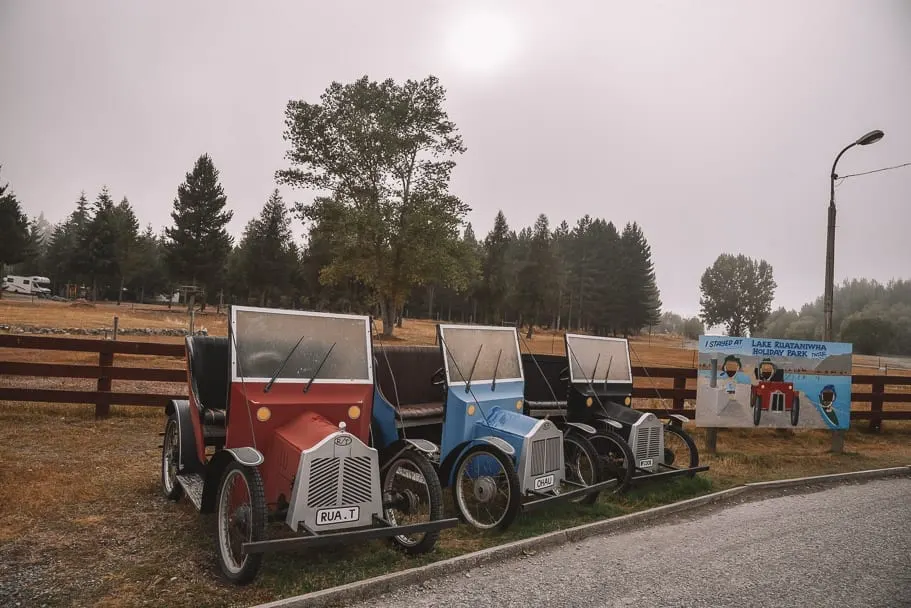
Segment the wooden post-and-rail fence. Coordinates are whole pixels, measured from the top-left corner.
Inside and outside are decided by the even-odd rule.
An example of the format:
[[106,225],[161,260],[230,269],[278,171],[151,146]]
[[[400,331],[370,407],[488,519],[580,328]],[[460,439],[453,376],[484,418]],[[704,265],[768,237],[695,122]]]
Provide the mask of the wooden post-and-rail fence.
[[[0,348],[93,353],[98,355],[98,365],[5,361],[0,351],[0,377],[97,379],[96,390],[50,389],[0,386],[0,401],[95,404],[96,417],[103,418],[109,414],[111,405],[148,406],[163,407],[170,399],[186,399],[186,371],[182,364],[177,369],[115,366],[115,356],[143,355],[185,358],[184,344],[0,334]],[[633,367],[633,375],[638,384],[650,382],[653,386],[634,386],[632,397],[637,400],[656,400],[670,407],[650,408],[636,407],[641,411],[653,412],[657,415],[681,414],[691,419],[695,418],[695,408],[687,404],[696,400],[695,380],[698,371],[694,368],[660,367]],[[886,403],[911,403],[911,376],[853,375],[852,404],[870,403],[870,410],[851,410],[851,420],[869,420],[869,430],[879,431],[884,420],[911,420],[911,409],[883,411]],[[180,384],[171,394],[112,391],[113,380],[157,382]],[[655,381],[673,381],[671,386],[654,388]],[[905,392],[889,392],[886,387],[903,387]],[[869,386],[870,390],[858,391],[859,386]]]

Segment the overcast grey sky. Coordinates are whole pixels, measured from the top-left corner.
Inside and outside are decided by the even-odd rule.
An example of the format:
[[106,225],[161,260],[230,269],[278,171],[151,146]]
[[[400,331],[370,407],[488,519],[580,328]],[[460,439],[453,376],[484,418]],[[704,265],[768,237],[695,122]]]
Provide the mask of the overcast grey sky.
[[[847,152],[837,172],[847,174],[911,161],[911,1],[580,1],[448,2],[423,0],[372,2],[181,2],[0,0],[0,179],[9,182],[31,216],[43,212],[52,223],[65,218],[82,189],[92,200],[106,183],[116,199],[128,195],[143,224],[166,225],[177,187],[201,152],[214,158],[235,217],[230,230],[237,236],[275,188],[274,171],[284,167],[283,112],[289,98],[315,101],[331,80],[440,77],[448,92],[447,107],[468,146],[454,174],[452,189],[473,208],[469,219],[482,238],[500,207],[514,229],[530,224],[542,212],[555,224],[589,213],[621,224],[638,220],[651,244],[665,310],[697,314],[700,274],[723,251],[768,259],[779,285],[775,304],[795,307],[822,294],[829,169],[839,149],[874,127],[887,132],[880,143]],[[836,281],[846,277],[911,278],[911,167],[847,180],[837,189]],[[310,200],[306,192],[282,189],[287,201]]]

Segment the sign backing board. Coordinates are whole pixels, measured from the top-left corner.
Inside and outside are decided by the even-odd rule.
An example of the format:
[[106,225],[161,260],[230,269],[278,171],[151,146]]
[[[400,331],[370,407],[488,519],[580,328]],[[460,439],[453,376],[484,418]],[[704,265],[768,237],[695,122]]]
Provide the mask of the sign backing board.
[[722,336],[700,336],[697,386],[696,425],[704,427],[744,427],[848,429],[850,420],[852,356],[852,345],[848,343]]

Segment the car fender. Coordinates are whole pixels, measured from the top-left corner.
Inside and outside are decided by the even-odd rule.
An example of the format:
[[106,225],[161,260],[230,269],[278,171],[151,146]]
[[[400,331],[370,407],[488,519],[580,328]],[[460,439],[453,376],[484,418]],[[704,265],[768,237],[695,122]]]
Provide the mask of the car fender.
[[515,450],[512,445],[500,438],[492,436],[485,436],[464,442],[455,447],[441,463],[440,468],[440,477],[441,481],[445,480],[447,487],[452,485],[456,466],[466,452],[474,446],[485,444],[500,452],[515,466]]
[[599,416],[597,419],[598,422],[611,427],[615,429],[619,430],[623,429],[623,424],[617,421],[607,417],[603,416]]
[[566,422],[565,425],[569,427],[573,427],[589,435],[594,434],[598,431],[596,428],[590,425],[582,423],[576,422]]
[[682,415],[676,414],[671,414],[668,416],[670,420],[670,424],[681,425],[685,424],[690,421],[688,418]]
[[176,418],[178,426],[180,474],[192,473],[201,474],[205,467],[199,460],[195,434],[192,422],[193,413],[188,400],[170,400],[165,407],[165,413]]
[[253,447],[241,447],[217,450],[205,468],[203,495],[200,512],[205,513],[214,512],[218,489],[222,473],[233,460],[244,466],[251,467],[259,466],[264,460],[263,454]]
[[403,452],[407,450],[412,450],[419,453],[433,462],[433,456],[439,453],[439,447],[431,441],[420,439],[400,439],[381,449],[380,454],[380,466],[381,472],[385,470],[391,462]]

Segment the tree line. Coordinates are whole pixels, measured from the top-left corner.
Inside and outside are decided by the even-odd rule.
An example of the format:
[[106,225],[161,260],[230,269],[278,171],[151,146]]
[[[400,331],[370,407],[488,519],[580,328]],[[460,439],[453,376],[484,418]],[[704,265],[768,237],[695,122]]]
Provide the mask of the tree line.
[[[854,352],[861,354],[888,354],[911,355],[911,280],[891,280],[885,284],[869,279],[852,279],[835,286],[833,309],[834,340],[852,343]],[[824,327],[824,300],[820,297],[813,302],[805,304],[799,311],[779,308],[770,314],[759,336],[821,341]]]
[[[582,329],[599,333],[630,334],[660,322],[661,305],[649,246],[641,227],[635,221],[620,227],[604,219],[584,216],[571,226],[564,220],[553,229],[546,215],[540,215],[533,226],[514,230],[500,211],[490,232],[480,240],[465,217],[471,208],[448,190],[455,157],[466,149],[444,109],[445,91],[433,75],[417,82],[372,81],[365,77],[346,84],[332,82],[317,102],[289,101],[285,115],[288,167],[275,173],[277,183],[321,192],[311,202],[287,205],[276,188],[256,216],[248,221],[237,243],[226,230],[233,216],[212,157],[202,154],[177,189],[169,226],[156,233],[149,224],[143,231],[127,197],[117,203],[105,186],[92,202],[82,192],[69,216],[55,226],[26,218],[14,196],[6,193],[1,211],[16,219],[2,225],[15,235],[0,252],[0,263],[14,265],[16,272],[48,276],[56,285],[81,284],[91,298],[146,300],[153,294],[171,294],[179,286],[196,286],[201,307],[216,297],[226,302],[369,313],[380,316],[388,336],[405,315],[477,322]],[[304,245],[295,242],[292,219],[304,222]]]

